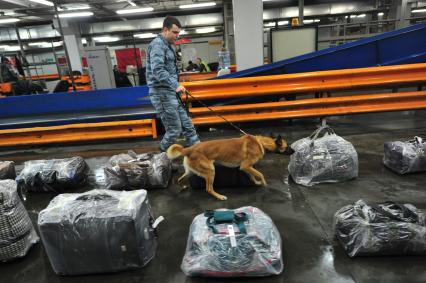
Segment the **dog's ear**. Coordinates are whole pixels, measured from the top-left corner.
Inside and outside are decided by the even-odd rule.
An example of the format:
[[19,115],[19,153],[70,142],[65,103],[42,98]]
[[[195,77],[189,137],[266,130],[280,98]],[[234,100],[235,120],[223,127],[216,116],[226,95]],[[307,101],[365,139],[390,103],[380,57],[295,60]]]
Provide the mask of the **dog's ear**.
[[275,142],[278,146],[282,146],[283,142],[282,144],[282,139],[281,135],[278,135],[275,140]]

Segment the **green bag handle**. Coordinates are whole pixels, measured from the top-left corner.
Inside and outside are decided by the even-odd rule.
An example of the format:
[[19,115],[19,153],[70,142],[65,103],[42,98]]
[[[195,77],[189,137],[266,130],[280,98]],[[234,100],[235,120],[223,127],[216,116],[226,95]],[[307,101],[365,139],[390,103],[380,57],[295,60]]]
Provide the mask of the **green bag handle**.
[[203,216],[207,217],[206,223],[209,228],[217,235],[218,231],[215,226],[215,225],[219,224],[228,223],[236,224],[238,227],[241,234],[247,234],[247,231],[244,222],[248,220],[248,216],[245,212],[236,213],[232,210],[206,210]]

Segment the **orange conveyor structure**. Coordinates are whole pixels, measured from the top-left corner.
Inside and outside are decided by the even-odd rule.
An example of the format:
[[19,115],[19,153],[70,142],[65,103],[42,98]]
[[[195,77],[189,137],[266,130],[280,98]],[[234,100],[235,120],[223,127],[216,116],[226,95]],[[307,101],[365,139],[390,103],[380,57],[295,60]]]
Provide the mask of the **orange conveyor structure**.
[[[193,82],[185,83],[186,87],[195,98],[202,101],[217,99],[221,100],[250,97],[269,97],[278,98],[293,93],[300,96],[298,100],[292,101],[267,102],[221,106],[214,106],[210,108],[232,122],[243,122],[290,118],[316,117],[362,113],[392,111],[426,108],[426,91],[381,93],[377,94],[350,95],[328,98],[305,98],[301,95],[316,93],[330,93],[334,91],[365,89],[375,89],[405,86],[420,86],[426,83],[426,63],[418,64],[326,71],[284,75]],[[202,106],[189,108],[194,124],[201,125],[224,123],[224,121],[207,108]],[[189,102],[194,99],[188,97]]]
[[[206,102],[210,100],[219,100],[224,102],[228,99],[255,97],[265,99],[258,103],[250,103],[210,107],[217,113],[234,122],[244,122],[291,118],[315,117],[361,113],[418,109],[426,109],[426,91],[421,91],[421,86],[426,84],[426,63],[391,66],[338,70],[271,76],[189,82],[183,83],[196,99]],[[0,131],[0,146],[9,146],[58,142],[84,141],[117,138],[126,138],[148,136],[157,137],[155,119],[149,120],[126,121],[88,124],[69,125],[54,127],[32,128]],[[382,93],[348,95],[331,97],[307,98],[305,94],[320,93],[331,93],[335,91],[364,89],[373,90],[388,88],[396,88],[402,86],[417,87],[418,91]],[[188,107],[195,125],[203,125],[223,123],[225,122],[204,106]],[[294,101],[276,101],[288,94],[295,94],[299,98]],[[188,96],[189,104],[199,105],[191,102],[192,98]]]
[[75,124],[56,126],[28,128],[22,129],[0,130],[0,147],[11,146],[33,145],[38,144],[59,143],[72,142],[93,141],[109,139],[137,138],[144,137],[150,137],[157,138],[157,132],[155,119],[147,119],[145,120],[122,121],[112,122],[90,123]]

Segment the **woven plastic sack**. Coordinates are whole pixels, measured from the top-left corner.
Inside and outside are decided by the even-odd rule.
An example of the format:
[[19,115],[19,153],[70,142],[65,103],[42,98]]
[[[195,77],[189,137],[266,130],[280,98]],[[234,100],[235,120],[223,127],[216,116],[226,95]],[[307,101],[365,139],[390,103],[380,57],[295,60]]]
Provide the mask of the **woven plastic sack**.
[[0,261],[6,261],[11,260],[25,256],[32,245],[38,242],[39,238],[33,226],[30,218],[17,193],[17,183],[13,180],[0,180]]

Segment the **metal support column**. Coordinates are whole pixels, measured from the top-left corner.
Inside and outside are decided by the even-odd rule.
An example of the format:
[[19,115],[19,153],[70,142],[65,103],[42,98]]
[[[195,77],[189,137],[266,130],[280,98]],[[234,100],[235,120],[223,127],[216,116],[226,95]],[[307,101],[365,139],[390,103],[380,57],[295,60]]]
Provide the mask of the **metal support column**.
[[69,53],[66,45],[63,31],[61,21],[59,17],[57,2],[57,0],[52,3],[54,3],[55,13],[57,17],[61,36],[65,53],[68,67],[68,72],[72,83],[73,91],[76,91],[76,86],[74,78],[72,71],[71,63]]
[[299,22],[299,26],[303,26],[304,16],[304,0],[298,0],[299,15],[298,16]]
[[32,82],[32,78],[30,70],[28,64],[25,63],[29,61],[26,60],[26,58],[25,53],[21,39],[18,27],[15,24],[15,29],[18,41],[19,44],[22,57],[25,64],[25,68],[27,72],[28,76],[28,80],[31,82]]

